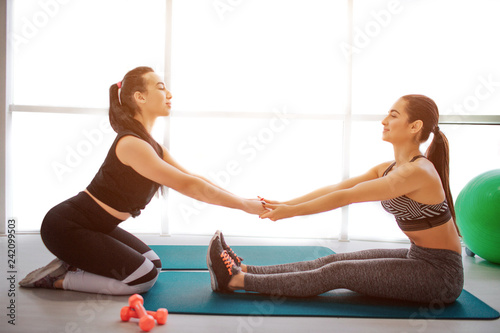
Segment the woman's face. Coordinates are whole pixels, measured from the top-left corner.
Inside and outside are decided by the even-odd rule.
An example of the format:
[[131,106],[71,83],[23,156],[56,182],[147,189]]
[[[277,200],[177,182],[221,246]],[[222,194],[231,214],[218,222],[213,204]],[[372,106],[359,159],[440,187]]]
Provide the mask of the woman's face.
[[409,123],[409,119],[408,115],[406,111],[406,106],[407,102],[403,99],[399,99],[390,109],[387,116],[382,120],[383,130],[382,139],[387,142],[396,143],[407,140],[415,135],[412,131],[412,124]]
[[144,94],[144,99],[141,104],[141,111],[151,113],[158,116],[167,116],[170,114],[171,106],[171,100],[172,96],[170,92],[166,89],[165,84],[157,74],[153,72],[151,72],[144,75],[147,90]]

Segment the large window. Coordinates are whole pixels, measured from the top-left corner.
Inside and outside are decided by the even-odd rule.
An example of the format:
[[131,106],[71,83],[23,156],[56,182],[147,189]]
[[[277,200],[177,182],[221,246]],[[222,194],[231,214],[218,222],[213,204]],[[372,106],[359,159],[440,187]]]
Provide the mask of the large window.
[[[284,200],[322,186],[326,182],[338,182],[342,176],[343,119],[346,109],[347,93],[347,64],[337,46],[347,35],[347,3],[327,0],[304,1],[276,0],[262,0],[222,6],[217,2],[208,7],[206,1],[173,1],[172,71],[173,115],[171,122],[171,151],[182,163],[235,193],[248,197],[260,196],[278,200]],[[207,234],[220,227],[228,233],[256,236],[309,237],[337,237],[341,219],[340,211],[301,218],[274,224],[243,213],[213,206],[202,205],[175,192],[169,197],[172,216],[170,220],[171,232]]]
[[[12,148],[12,187],[13,215],[18,218],[18,231],[38,231],[46,211],[54,205],[84,189],[98,170],[114,137],[114,133],[107,120],[108,92],[110,85],[120,80],[126,72],[136,66],[145,65],[153,67],[160,73],[164,73],[166,5],[164,0],[151,0],[63,1],[13,0],[11,40],[12,65],[11,136]],[[134,223],[126,222],[125,226],[135,231],[160,232],[159,204],[155,198],[152,204]]]
[[[493,42],[495,31],[500,31],[500,23],[493,14],[500,9],[500,3],[489,1],[431,1],[355,1],[353,8],[353,41],[352,112],[356,120],[352,122],[353,132],[350,154],[351,174],[363,172],[367,165],[381,161],[393,159],[392,147],[379,139],[381,135],[380,115],[387,111],[397,98],[403,95],[416,93],[431,96],[440,108],[440,123],[452,124],[440,126],[450,141],[450,176],[452,193],[455,199],[468,181],[480,173],[500,166],[500,137],[499,133],[500,97],[500,68],[497,60],[500,55],[500,46]],[[349,210],[349,237],[382,239],[405,238],[391,216],[380,209],[380,204],[353,205]],[[368,123],[369,115],[374,115],[377,120]],[[484,125],[493,123],[498,126]]]
[[[129,70],[140,65],[149,65],[165,79],[173,95],[173,111],[169,119],[158,122],[154,136],[169,146],[174,157],[188,169],[203,175],[234,193],[247,197],[263,196],[271,199],[284,200],[364,172],[374,165],[394,158],[391,146],[381,140],[381,121],[390,106],[402,95],[412,93],[427,94],[440,106],[442,129],[450,141],[452,193],[456,196],[471,177],[500,165],[500,138],[498,131],[500,108],[500,48],[496,42],[500,24],[495,15],[500,11],[500,3],[484,0],[423,0],[419,1],[377,0],[258,0],[253,1],[153,0],[61,1],[13,0],[11,32],[12,69],[9,131],[11,138],[12,185],[7,195],[13,197],[12,215],[18,217],[18,231],[37,231],[46,211],[59,202],[85,188],[101,164],[114,137],[107,118],[108,88]],[[206,205],[169,190],[167,198],[155,198],[139,218],[127,221],[123,226],[131,231],[170,234],[207,234],[222,228],[227,234],[266,237],[405,239],[392,218],[378,203],[358,204],[331,212],[272,223],[238,211]]]

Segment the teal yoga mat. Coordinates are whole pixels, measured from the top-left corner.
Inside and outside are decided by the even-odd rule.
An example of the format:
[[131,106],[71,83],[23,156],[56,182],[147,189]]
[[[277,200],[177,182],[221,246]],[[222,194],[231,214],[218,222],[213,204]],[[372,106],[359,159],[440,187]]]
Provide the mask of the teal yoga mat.
[[[330,248],[319,246],[232,246],[232,248],[238,256],[244,258],[244,263],[261,266],[268,265],[273,265],[300,261],[311,260],[334,253]],[[150,248],[157,253],[161,260],[163,270],[207,270],[206,257],[208,246],[166,245],[150,245]]]
[[275,297],[254,293],[237,292],[229,294],[217,293],[212,292],[210,285],[210,277],[207,271],[196,272],[190,271],[166,271],[161,273],[158,280],[151,290],[143,295],[145,308],[153,311],[162,307],[168,309],[169,313],[219,315],[295,316],[336,317],[381,318],[432,319],[495,319],[499,317],[499,313],[471,294],[464,290],[456,302],[449,305],[432,304],[427,307],[422,304],[367,297],[345,290],[332,291],[315,297],[305,298]]

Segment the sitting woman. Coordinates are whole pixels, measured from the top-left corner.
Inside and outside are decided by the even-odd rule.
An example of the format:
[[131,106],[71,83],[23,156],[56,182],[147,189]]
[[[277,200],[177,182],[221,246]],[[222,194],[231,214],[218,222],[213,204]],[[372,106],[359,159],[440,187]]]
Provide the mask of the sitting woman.
[[[383,139],[393,145],[395,161],[383,163],[374,167],[364,174],[344,181],[338,184],[322,188],[306,195],[283,203],[265,200],[263,204],[268,210],[260,216],[275,221],[286,218],[323,212],[354,203],[374,201],[380,201],[385,210],[394,215],[399,226],[411,242],[409,249],[378,249],[347,253],[334,254],[310,261],[272,266],[256,266],[244,265],[225,242],[221,233],[217,231],[210,244],[207,258],[213,291],[231,291],[239,289],[275,295],[303,297],[314,296],[338,288],[345,288],[365,295],[417,302],[436,302],[449,303],[455,301],[461,293],[463,286],[463,272],[460,237],[455,221],[453,202],[449,186],[449,155],[447,139],[438,126],[439,113],[436,105],[430,98],[420,95],[408,95],[400,98],[392,107],[383,121]],[[424,157],[420,150],[420,144],[426,142],[431,132],[435,135]]]
[[243,199],[220,188],[203,177],[192,174],[174,160],[167,149],[156,142],[150,134],[156,119],[170,114],[172,96],[159,76],[150,67],[139,67],[128,72],[122,81],[110,87],[110,103],[109,114],[110,122],[117,135],[103,164],[87,188],[75,196],[57,205],[48,212],[42,223],[41,236],[45,245],[57,258],[46,266],[31,273],[20,282],[20,286],[62,289],[104,294],[123,295],[145,292],[153,286],[161,269],[160,258],[143,242],[118,226],[125,219],[138,216],[155,194],[165,186],[198,200],[211,204],[242,210],[248,213],[259,214],[265,210],[257,199]]

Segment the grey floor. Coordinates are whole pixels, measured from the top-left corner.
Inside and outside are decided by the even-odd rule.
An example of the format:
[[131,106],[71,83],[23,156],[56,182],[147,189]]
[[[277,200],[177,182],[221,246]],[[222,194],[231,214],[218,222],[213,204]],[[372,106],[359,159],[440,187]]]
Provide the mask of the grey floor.
[[[127,305],[127,297],[116,297],[87,294],[78,292],[14,288],[15,298],[9,297],[9,275],[7,265],[7,237],[0,237],[1,253],[5,254],[1,260],[0,266],[4,275],[0,277],[0,309],[0,332],[48,332],[52,333],[141,332],[136,322],[120,323],[119,313],[122,306]],[[464,332],[500,332],[500,320],[451,320],[369,319],[299,317],[278,317],[182,315],[170,314],[166,325],[156,327],[150,332],[236,332],[240,333],[267,332]],[[498,311],[500,311],[500,265],[495,265],[478,258],[464,257],[465,277],[465,289],[473,294]],[[356,241],[344,242],[320,240],[279,239],[260,239],[236,237],[227,237],[228,243],[235,245],[317,245],[326,246],[337,252],[353,251],[371,248],[389,248],[408,247],[407,244]],[[45,248],[38,235],[18,235],[16,242],[16,272],[15,277],[18,281],[31,271],[49,262],[53,257]],[[138,236],[149,244],[160,244],[207,245],[210,237],[164,237],[145,235]],[[9,302],[15,299],[15,326],[8,324]]]

